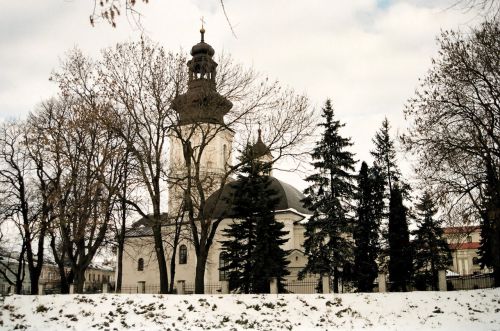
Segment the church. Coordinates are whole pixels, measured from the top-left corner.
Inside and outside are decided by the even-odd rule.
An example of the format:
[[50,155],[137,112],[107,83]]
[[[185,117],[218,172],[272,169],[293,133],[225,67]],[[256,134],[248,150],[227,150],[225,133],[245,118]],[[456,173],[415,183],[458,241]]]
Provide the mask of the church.
[[[200,158],[202,173],[211,174],[212,181],[216,181],[223,177],[232,161],[234,132],[226,127],[224,117],[231,111],[232,103],[217,92],[216,85],[217,64],[213,58],[215,51],[204,39],[205,30],[201,28],[201,42],[193,46],[190,53],[192,57],[187,63],[188,77],[187,92],[174,98],[172,107],[177,113],[180,136],[171,136],[169,150],[169,172],[182,178],[182,174],[185,169],[183,154],[185,148],[179,139],[188,139],[190,148],[196,151],[204,137],[204,129],[211,128],[214,135],[203,149],[204,151]],[[275,219],[285,225],[284,230],[288,232],[283,248],[289,252],[288,258],[290,275],[287,276],[287,282],[290,286],[297,281],[297,274],[306,265],[307,259],[303,252],[304,234],[304,224],[312,212],[305,208],[301,201],[304,197],[302,193],[291,185],[271,176],[271,189],[277,193],[278,202],[275,212]],[[146,220],[140,219],[127,231],[123,259],[123,276],[122,283],[124,288],[140,288],[140,292],[157,293],[160,281],[151,228]],[[227,197],[234,194],[234,188],[227,182],[221,189],[212,189],[218,185],[207,186],[206,193],[207,198],[205,208],[211,212],[211,217],[221,219],[208,255],[205,272],[205,293],[221,293],[221,282],[226,281],[226,273],[218,269],[226,263],[221,254],[221,241],[225,239],[222,235],[224,229],[237,220],[230,212],[233,208]],[[178,293],[192,293],[194,289],[196,261],[196,255],[189,226],[185,224],[180,233],[180,240],[175,252],[175,276],[174,283]],[[182,209],[183,193],[180,185],[169,185],[168,200],[168,209],[171,213]],[[273,157],[269,149],[263,141],[259,129],[257,141],[252,145],[254,155],[266,162],[272,161]],[[165,221],[162,232],[165,239],[165,252],[169,269],[173,253],[169,238],[172,234],[174,226],[169,223],[169,216],[164,213]],[[311,292],[311,289],[295,289],[295,293]]]

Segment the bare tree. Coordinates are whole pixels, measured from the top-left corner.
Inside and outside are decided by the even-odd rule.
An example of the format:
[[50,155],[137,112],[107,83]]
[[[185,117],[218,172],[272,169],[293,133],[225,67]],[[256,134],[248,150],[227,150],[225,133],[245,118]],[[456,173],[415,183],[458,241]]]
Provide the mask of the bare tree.
[[[168,161],[166,157],[169,130],[172,125],[172,117],[171,100],[184,88],[185,75],[179,68],[184,61],[184,56],[167,53],[161,48],[144,39],[137,43],[119,44],[113,49],[104,50],[100,74],[102,78],[106,97],[110,100],[108,112],[103,120],[110,131],[124,143],[135,165],[130,174],[149,199],[139,202],[129,199],[125,200],[141,216],[148,219],[152,225],[156,256],[160,274],[160,287],[162,293],[168,293],[168,279],[166,258],[161,229],[166,225],[161,216],[166,200],[166,181]],[[152,213],[148,212],[151,206]]]
[[30,145],[30,134],[25,123],[18,121],[4,123],[0,129],[0,181],[2,185],[1,193],[3,198],[2,211],[3,216],[13,220],[23,239],[21,251],[25,251],[30,278],[32,294],[38,294],[38,284],[44,260],[45,241],[51,218],[51,206],[49,200],[50,190],[44,174],[44,164],[36,156],[35,148]]
[[433,60],[433,66],[417,91],[414,99],[410,100],[405,111],[406,116],[411,120],[411,126],[407,135],[402,138],[407,148],[418,157],[419,165],[416,172],[425,182],[426,186],[433,188],[442,203],[455,210],[460,205],[459,213],[473,220],[480,219],[483,224],[491,224],[491,229],[482,233],[483,238],[488,238],[488,251],[492,254],[490,264],[494,267],[496,283],[500,284],[500,177],[498,171],[500,164],[500,128],[499,124],[500,112],[500,64],[498,55],[500,51],[500,28],[498,22],[485,22],[479,27],[472,29],[468,35],[453,31],[444,31],[439,39],[440,49],[438,58]]
[[101,108],[96,103],[94,108],[90,108],[78,98],[73,95],[65,98],[44,103],[38,112],[31,117],[31,121],[41,135],[40,139],[46,143],[45,162],[50,163],[52,171],[46,173],[51,179],[50,185],[55,188],[51,198],[54,203],[54,212],[57,223],[56,229],[60,240],[64,254],[72,269],[77,292],[82,292],[85,279],[84,272],[101,246],[116,208],[120,169],[122,162],[120,143],[107,132],[99,121]]
[[465,10],[470,10],[474,9],[478,11],[482,15],[489,19],[496,19],[499,17],[500,9],[500,3],[496,0],[457,0],[453,6],[460,9]]

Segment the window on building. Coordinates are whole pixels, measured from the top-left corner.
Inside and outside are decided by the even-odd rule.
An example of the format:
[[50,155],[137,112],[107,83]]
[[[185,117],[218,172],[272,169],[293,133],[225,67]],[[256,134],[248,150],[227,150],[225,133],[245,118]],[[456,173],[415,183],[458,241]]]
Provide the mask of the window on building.
[[179,249],[179,264],[187,264],[187,249],[186,245],[181,245]]
[[478,257],[473,257],[472,261],[474,265],[478,265],[479,264],[479,260]]
[[468,235],[470,236],[467,236],[467,242],[470,243],[472,242],[472,236]]
[[97,277],[97,281],[100,282],[100,274],[98,274]]
[[223,268],[227,266],[228,264],[227,257],[227,253],[225,252],[221,252],[219,256],[219,281],[224,281],[228,280],[228,271],[226,270],[220,270]]
[[139,258],[138,260],[137,269],[139,271],[143,271],[144,269],[144,260],[143,258]]

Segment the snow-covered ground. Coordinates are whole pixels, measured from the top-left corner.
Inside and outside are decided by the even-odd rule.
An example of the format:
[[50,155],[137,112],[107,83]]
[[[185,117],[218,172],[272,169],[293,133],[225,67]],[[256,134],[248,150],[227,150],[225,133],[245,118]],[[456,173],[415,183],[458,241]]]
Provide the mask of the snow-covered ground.
[[486,330],[500,330],[500,289],[448,292],[431,292],[350,294],[310,295],[125,295],[106,294],[84,295],[9,296],[5,298],[0,311],[0,330],[24,329],[31,330],[185,330],[338,330],[465,330],[471,331]]

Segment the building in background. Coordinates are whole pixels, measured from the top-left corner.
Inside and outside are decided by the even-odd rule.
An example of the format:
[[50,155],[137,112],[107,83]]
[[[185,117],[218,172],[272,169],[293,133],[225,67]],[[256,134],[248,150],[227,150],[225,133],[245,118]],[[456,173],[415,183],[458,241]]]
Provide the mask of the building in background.
[[444,228],[444,235],[451,251],[452,261],[450,261],[450,270],[461,275],[468,275],[485,271],[480,268],[478,252],[481,236],[480,234],[480,226],[462,226],[460,227],[448,227]]

